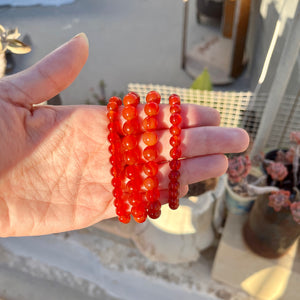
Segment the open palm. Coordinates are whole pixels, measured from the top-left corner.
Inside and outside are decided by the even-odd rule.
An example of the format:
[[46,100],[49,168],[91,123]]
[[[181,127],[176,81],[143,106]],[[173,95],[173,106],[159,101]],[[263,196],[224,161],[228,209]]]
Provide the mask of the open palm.
[[[33,106],[54,96],[71,84],[82,68],[88,56],[88,42],[82,33],[74,38],[29,69],[15,75],[0,80],[0,235],[5,236],[38,235],[77,229],[89,226],[104,219],[115,216],[113,201],[107,137],[108,133],[107,127],[106,108],[101,106]],[[182,149],[184,159],[181,169],[181,197],[187,192],[187,184],[221,175],[227,169],[227,161],[223,153],[244,151],[248,144],[248,136],[243,130],[216,127],[219,123],[219,115],[214,109],[193,105],[182,105],[183,127],[182,136],[183,140]],[[161,105],[159,120],[159,142],[160,160],[168,160],[170,147],[168,141],[169,114],[166,106]],[[160,163],[158,178],[162,204],[166,201],[169,168],[167,163]],[[140,115],[143,118],[143,106],[139,105]]]

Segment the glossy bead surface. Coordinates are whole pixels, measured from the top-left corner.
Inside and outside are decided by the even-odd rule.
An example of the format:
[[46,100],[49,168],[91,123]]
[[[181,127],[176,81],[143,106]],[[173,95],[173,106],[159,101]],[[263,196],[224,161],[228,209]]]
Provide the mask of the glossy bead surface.
[[124,156],[125,164],[129,165],[133,165],[137,163],[138,163],[139,159],[139,153],[136,148],[135,149],[129,150],[124,153]]
[[148,212],[149,210],[156,211],[161,209],[161,204],[159,200],[155,200],[155,201],[150,202],[147,207]]
[[123,101],[123,103],[125,106],[130,105],[136,106],[137,105],[140,103],[140,98],[138,94],[134,92],[129,92],[128,94],[124,96]]
[[157,157],[158,156],[156,146],[147,146],[143,151],[143,156],[146,160],[150,161],[154,161]]
[[134,165],[127,165],[125,171],[125,175],[127,178],[132,180],[140,176],[140,168],[138,166]]
[[117,111],[119,106],[118,103],[113,101],[114,102],[109,102],[107,105],[107,110],[110,111]]
[[169,104],[172,105],[177,104],[177,105],[181,103],[180,98],[178,95],[174,94],[173,94],[169,96]]
[[143,120],[142,125],[145,130],[149,131],[157,129],[158,125],[158,122],[155,116],[148,116]]
[[146,162],[143,166],[143,169],[144,173],[148,176],[155,176],[158,172],[158,165],[157,163],[153,161],[148,161],[150,162]]
[[180,158],[182,153],[181,154],[181,149],[179,147],[175,147],[170,150],[170,154],[171,158],[176,159]]
[[131,193],[138,192],[140,190],[141,184],[141,180],[131,179],[133,180],[128,181],[126,184],[126,190]]
[[142,201],[142,195],[141,197],[140,193],[136,192],[132,193],[131,192],[129,199],[128,198],[129,203],[133,206],[137,206],[138,204],[142,203],[143,199]]
[[121,179],[117,177],[113,177],[111,181],[113,187],[120,187],[121,185]]
[[175,135],[171,137],[169,142],[172,147],[176,147],[180,146],[181,142],[181,136]]
[[180,172],[177,170],[174,170],[170,171],[170,172],[168,176],[171,181],[176,181],[178,180],[180,176]]
[[160,103],[161,98],[160,94],[156,91],[150,91],[146,96],[146,101],[147,103],[154,102],[158,104]]
[[118,106],[122,105],[122,101],[119,97],[115,96],[114,96],[109,99],[109,103],[115,102]]
[[123,116],[125,120],[131,120],[137,117],[137,112],[136,108],[132,105],[127,105],[129,106],[125,106],[122,111],[122,116]]
[[133,149],[137,146],[138,142],[137,137],[134,135],[128,135],[124,137],[123,136],[122,143],[122,147],[126,150],[131,150]]
[[118,113],[115,111],[108,111],[107,114],[107,118],[108,118],[110,122],[112,122],[116,120],[118,116]]
[[154,102],[149,102],[151,103],[147,103],[144,107],[144,111],[146,114],[146,115],[150,116],[154,116],[158,114],[159,110],[159,106],[158,104]]
[[152,146],[156,144],[158,140],[158,138],[157,134],[153,131],[147,131],[143,133],[142,138],[144,143],[149,146]]
[[180,183],[177,181],[170,181],[168,186],[169,190],[178,190],[180,186]]
[[123,126],[123,132],[125,135],[129,135],[136,134],[139,132],[139,123],[137,118],[135,118],[131,120],[125,122]]
[[145,214],[143,216],[139,217],[134,217],[134,220],[138,223],[142,223],[146,221],[147,217],[146,211]]
[[169,197],[176,198],[179,196],[179,191],[176,189],[172,190],[169,190]]
[[169,162],[169,167],[170,165],[171,170],[179,170],[181,166],[181,161],[177,159],[173,159],[173,160]]
[[170,132],[172,135],[179,136],[181,133],[181,127],[177,125],[174,125],[170,127]]
[[146,212],[146,208],[144,204],[145,203],[139,203],[139,204],[131,208],[131,213],[133,217],[141,217],[145,216]]
[[178,105],[174,104],[176,105],[171,105],[170,108],[170,113],[172,114],[176,113],[180,114],[181,113],[181,109],[180,105]]
[[155,190],[148,190],[145,195],[146,199],[151,202],[156,201],[160,198],[160,193],[158,189],[153,189]]
[[144,179],[143,186],[148,190],[152,190],[157,189],[158,185],[158,181],[157,177],[153,176],[154,177],[148,177]]
[[182,119],[181,115],[177,113],[173,114],[170,116],[170,121],[172,125],[179,125],[181,123]]
[[130,214],[126,214],[128,215],[123,215],[118,217],[119,221],[125,224],[128,224],[129,223],[131,219]]
[[170,209],[175,210],[179,207],[179,199],[177,198],[170,198],[169,197],[168,202]]
[[115,187],[113,190],[113,196],[117,198],[119,198],[122,194],[122,189],[119,187]]
[[152,219],[156,219],[160,217],[161,213],[161,210],[153,211],[154,210],[149,210],[148,212],[148,216]]

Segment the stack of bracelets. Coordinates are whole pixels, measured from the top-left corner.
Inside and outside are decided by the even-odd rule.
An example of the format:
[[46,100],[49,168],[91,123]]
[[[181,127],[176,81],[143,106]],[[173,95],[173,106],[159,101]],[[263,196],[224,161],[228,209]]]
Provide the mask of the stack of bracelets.
[[[147,94],[144,109],[146,116],[140,123],[137,108],[140,102],[140,96],[133,92],[128,93],[123,99],[123,108],[121,112],[122,99],[115,97],[111,97],[107,105],[107,116],[109,121],[108,128],[109,132],[108,136],[109,146],[111,169],[114,203],[119,221],[123,223],[129,223],[132,215],[135,221],[142,224],[148,216],[153,219],[157,219],[161,214],[161,208],[159,186],[157,175],[158,171],[158,148],[157,150],[158,137],[156,130],[158,126],[157,116],[159,112],[159,106],[161,98],[160,94],[156,91],[152,91]],[[181,145],[181,114],[180,100],[179,96],[173,94],[169,97],[170,115],[170,121],[171,125],[170,130],[171,135],[170,142],[171,147],[169,164],[170,168],[168,191],[168,201],[170,209],[177,209],[179,206],[179,188]],[[141,133],[144,146],[142,150],[139,145],[139,137]],[[121,126],[121,115],[126,122]]]

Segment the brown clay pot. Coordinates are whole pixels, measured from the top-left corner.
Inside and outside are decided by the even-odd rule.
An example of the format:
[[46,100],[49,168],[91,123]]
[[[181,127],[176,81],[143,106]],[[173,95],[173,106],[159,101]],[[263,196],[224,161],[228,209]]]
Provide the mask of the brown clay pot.
[[287,208],[282,208],[281,211],[277,212],[271,207],[268,206],[268,195],[260,195],[256,201],[249,215],[249,217],[243,229],[243,235],[246,243],[252,251],[261,256],[268,258],[277,258],[283,255],[291,248],[298,238],[300,234],[300,225],[293,220],[290,210]]

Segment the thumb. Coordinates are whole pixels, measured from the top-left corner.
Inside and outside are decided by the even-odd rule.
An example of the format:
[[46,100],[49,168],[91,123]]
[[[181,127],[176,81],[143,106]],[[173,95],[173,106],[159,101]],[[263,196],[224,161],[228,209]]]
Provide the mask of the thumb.
[[[53,97],[69,86],[79,74],[88,57],[88,39],[84,33],[80,33],[63,45],[55,50],[33,66],[19,73],[5,77],[0,82],[0,95],[3,99],[22,106],[29,107],[33,104],[38,104]],[[10,99],[5,99],[8,95]]]

